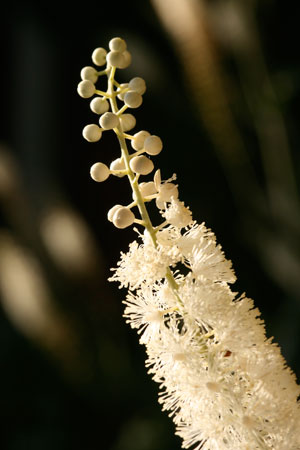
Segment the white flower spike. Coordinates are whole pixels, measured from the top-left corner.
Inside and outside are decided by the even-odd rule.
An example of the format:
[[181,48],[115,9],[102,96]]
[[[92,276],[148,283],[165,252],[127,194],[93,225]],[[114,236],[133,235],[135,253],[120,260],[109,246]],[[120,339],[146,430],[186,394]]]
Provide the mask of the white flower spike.
[[[83,131],[84,138],[91,142],[99,141],[103,133],[112,129],[119,141],[122,154],[108,166],[99,162],[91,167],[91,177],[98,182],[106,180],[109,175],[127,176],[132,189],[133,202],[129,206],[115,205],[109,211],[107,217],[117,228],[125,228],[135,224],[144,228],[144,232],[139,233],[139,240],[130,243],[128,253],[123,253],[109,281],[118,281],[120,286],[128,289],[124,314],[127,323],[136,330],[147,353],[146,368],[160,387],[159,401],[175,422],[176,432],[183,440],[182,447],[195,450],[300,450],[300,389],[291,370],[287,366],[278,348],[266,335],[263,321],[259,311],[245,295],[238,296],[231,289],[230,284],[236,282],[231,262],[227,260],[212,231],[193,220],[191,211],[178,198],[178,187],[174,182],[176,175],[165,181],[161,180],[160,169],[156,170],[153,180],[140,182],[139,178],[152,172],[154,165],[150,158],[159,154],[163,146],[161,138],[141,129],[133,135],[126,133],[137,125],[133,115],[123,113],[128,108],[138,108],[142,103],[142,96],[146,89],[145,81],[137,76],[127,83],[119,84],[115,79],[116,70],[129,66],[131,57],[124,40],[118,37],[109,41],[109,52],[102,48],[95,49],[91,59],[96,66],[107,65],[100,73],[88,66],[81,71],[82,80],[77,87],[80,97],[88,98],[96,94],[90,105],[92,111],[100,115],[100,125],[87,125]],[[153,199],[162,217],[162,222],[156,226],[152,225],[146,206]],[[106,92],[98,91],[94,84],[101,75],[107,76],[108,84]]]

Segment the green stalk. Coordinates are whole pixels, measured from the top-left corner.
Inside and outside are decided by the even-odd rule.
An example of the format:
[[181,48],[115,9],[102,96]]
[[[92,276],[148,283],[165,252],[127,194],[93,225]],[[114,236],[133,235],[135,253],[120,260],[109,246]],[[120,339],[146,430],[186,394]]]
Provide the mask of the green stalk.
[[[127,173],[128,178],[133,192],[136,203],[138,208],[145,228],[148,232],[152,240],[155,247],[157,247],[157,243],[156,232],[153,226],[141,194],[136,175],[130,167],[130,157],[124,133],[120,125],[119,125],[116,132],[119,142]],[[111,107],[111,109],[114,114],[118,114],[118,106],[116,100],[116,94],[114,88],[114,77],[116,68],[112,67],[108,76],[108,97]],[[183,304],[177,293],[178,286],[170,269],[168,266],[165,276],[177,299],[181,306],[183,306]]]

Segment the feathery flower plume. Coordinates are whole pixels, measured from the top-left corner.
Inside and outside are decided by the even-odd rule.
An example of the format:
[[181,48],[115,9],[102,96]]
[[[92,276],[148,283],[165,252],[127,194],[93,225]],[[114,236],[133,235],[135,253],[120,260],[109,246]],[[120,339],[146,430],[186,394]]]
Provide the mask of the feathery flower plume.
[[[176,432],[183,440],[182,447],[197,450],[251,450],[255,449],[300,450],[300,389],[292,372],[287,366],[278,346],[266,337],[264,324],[259,311],[245,295],[237,296],[229,286],[236,280],[231,263],[225,256],[212,231],[192,219],[192,213],[178,198],[178,186],[173,183],[177,176],[162,182],[159,169],[155,173],[152,181],[140,182],[140,177],[151,173],[155,167],[149,156],[157,156],[164,146],[159,137],[143,130],[128,134],[136,125],[136,118],[125,110],[138,108],[142,103],[146,85],[142,78],[136,77],[120,85],[115,78],[116,70],[126,68],[132,60],[124,39],[117,37],[109,41],[109,52],[102,48],[95,49],[91,59],[97,67],[106,66],[101,70],[88,66],[82,69],[78,92],[82,98],[92,98],[90,105],[92,111],[99,116],[99,124],[89,124],[83,128],[83,137],[90,142],[98,142],[105,131],[112,130],[120,142],[121,155],[108,166],[98,161],[91,167],[91,177],[98,182],[105,181],[111,174],[120,177],[127,176],[133,192],[133,202],[127,205],[114,205],[108,213],[108,218],[118,229],[137,224],[144,229],[121,257],[109,281],[117,281],[121,287],[129,288],[125,303],[124,317],[131,327],[137,330],[141,344],[145,345],[147,355],[146,364],[149,373],[160,386],[159,402],[176,424]],[[154,200],[162,218],[162,224],[153,227],[145,204]],[[107,91],[100,91],[94,86],[100,76],[107,76]],[[180,269],[185,266],[184,274]]]

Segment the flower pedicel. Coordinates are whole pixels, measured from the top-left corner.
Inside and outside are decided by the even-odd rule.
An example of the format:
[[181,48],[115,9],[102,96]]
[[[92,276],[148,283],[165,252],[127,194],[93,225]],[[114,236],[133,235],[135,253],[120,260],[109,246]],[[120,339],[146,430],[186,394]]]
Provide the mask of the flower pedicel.
[[[144,228],[137,241],[131,242],[128,253],[123,253],[110,281],[117,281],[121,287],[128,288],[124,316],[132,328],[136,328],[147,354],[146,367],[160,387],[159,401],[176,424],[176,432],[183,440],[182,447],[197,450],[250,450],[257,449],[300,450],[300,409],[298,400],[300,389],[291,370],[287,366],[278,346],[266,337],[263,321],[259,311],[245,295],[237,296],[229,286],[236,280],[233,270],[211,230],[193,220],[191,212],[179,199],[175,176],[162,182],[159,169],[155,172],[152,181],[140,182],[140,177],[152,173],[154,169],[151,157],[158,155],[163,147],[162,139],[143,130],[128,134],[136,125],[136,118],[126,110],[138,108],[142,103],[146,85],[142,78],[136,77],[120,85],[115,79],[116,70],[125,68],[131,63],[131,56],[123,39],[116,37],[109,42],[109,52],[102,48],[95,49],[91,59],[97,67],[106,66],[101,70],[89,66],[82,69],[78,92],[82,98],[92,98],[90,105],[91,111],[99,116],[99,124],[91,124],[84,127],[83,136],[88,142],[98,142],[105,131],[112,130],[120,141],[121,155],[108,166],[98,161],[91,168],[91,177],[98,182],[105,181],[111,174],[120,177],[127,176],[132,189],[133,201],[127,205],[115,205],[108,211],[108,218],[118,229],[137,224]],[[159,226],[152,226],[145,204],[154,200],[163,220]],[[107,91],[98,91],[95,85],[99,76],[107,76]],[[183,265],[186,269],[184,275],[178,268]]]

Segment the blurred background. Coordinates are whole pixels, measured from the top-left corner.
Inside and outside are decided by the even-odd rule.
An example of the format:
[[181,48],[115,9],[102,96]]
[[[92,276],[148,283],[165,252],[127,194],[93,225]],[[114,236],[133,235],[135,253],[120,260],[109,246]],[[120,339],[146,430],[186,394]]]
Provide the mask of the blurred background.
[[162,138],[165,150],[155,159],[165,180],[177,172],[181,200],[190,206],[196,221],[204,221],[216,234],[228,258],[232,259],[238,279],[234,289],[253,298],[266,322],[267,334],[276,338],[289,365],[300,377],[300,264],[299,151],[300,61],[296,44],[299,40],[298,16],[292,1],[266,0],[128,0],[122,3],[92,1],[63,8],[63,2],[11,1],[1,7],[1,58],[0,187],[0,372],[1,424],[0,447],[4,450],[97,450],[180,450],[181,440],[173,435],[173,424],[157,403],[158,388],[146,373],[144,366],[144,349],[139,346],[137,336],[122,320],[122,303],[125,293],[107,280],[119,257],[120,250],[125,251],[136,234],[131,230],[116,230],[106,219],[107,212],[115,203],[129,203],[130,192],[125,180],[111,178],[103,184],[92,182],[88,170],[95,161],[110,162],[120,154],[114,135],[106,133],[98,144],[90,144],[82,139],[81,130],[87,123],[97,123],[87,101],[79,97],[76,92],[81,67],[92,64],[90,57],[94,48],[107,45],[111,37],[120,36],[126,39],[134,61],[128,69],[118,72],[119,83],[138,75],[145,78],[148,86],[142,107],[134,112],[137,119],[137,130],[146,129]]

